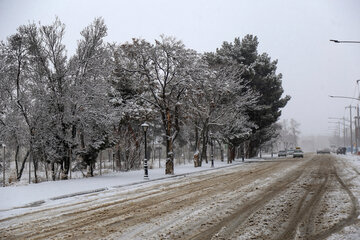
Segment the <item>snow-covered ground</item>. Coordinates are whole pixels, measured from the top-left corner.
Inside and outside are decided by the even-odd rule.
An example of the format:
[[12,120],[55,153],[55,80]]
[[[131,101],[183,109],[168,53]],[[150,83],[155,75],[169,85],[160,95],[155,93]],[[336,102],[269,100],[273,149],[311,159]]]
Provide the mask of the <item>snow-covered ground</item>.
[[[15,186],[11,186],[0,188],[0,211],[9,210],[10,209],[23,207],[27,205],[33,205],[40,201],[49,201],[67,197],[68,196],[84,194],[90,192],[103,191],[107,189],[139,183],[148,182],[148,180],[144,180],[144,170],[136,170],[138,171],[120,172],[115,172],[89,178],[74,179],[59,181],[51,181],[34,184],[30,184]],[[176,165],[174,169],[175,173],[175,176],[202,171],[212,170],[210,162],[208,164],[204,163],[202,167],[195,168],[191,162],[184,165]],[[165,171],[164,168],[157,168],[153,169],[149,169],[149,177],[150,181],[165,178],[174,177],[171,175],[165,175]],[[229,166],[226,162],[215,161],[214,166],[218,168]],[[240,160],[232,164],[237,164],[241,163],[241,160]],[[0,216],[2,215],[1,211]]]
[[[357,177],[349,177],[348,181],[352,184],[351,190],[352,192],[357,199],[359,204],[360,200],[360,156],[358,155],[352,155],[348,154],[346,155],[337,155],[344,160],[344,164],[350,163],[349,164],[354,167],[353,170],[357,173]],[[358,223],[346,227],[337,233],[334,234],[327,239],[329,240],[339,240],[337,239],[346,240],[356,240],[360,239],[360,214],[358,218],[359,219]]]
[[[327,166],[328,155],[308,155],[304,161],[289,158],[282,161],[269,161],[270,159],[248,159],[244,162],[267,161],[268,163],[245,164],[239,167],[229,168],[226,167],[242,164],[241,159],[230,165],[219,161],[215,161],[215,171],[211,172],[210,163],[195,169],[192,164],[175,165],[175,176],[165,176],[163,168],[149,170],[150,181],[143,179],[143,170],[127,172],[112,173],[95,177],[0,188],[0,219],[7,219],[3,229],[32,220],[30,212],[38,217],[48,218],[47,210],[52,212],[52,216],[58,214],[59,221],[70,218],[78,219],[99,216],[104,217],[103,223],[111,230],[114,225],[116,239],[122,234],[120,239],[135,239],[127,236],[139,236],[136,239],[145,239],[140,236],[155,236],[147,239],[158,239],[156,236],[167,236],[163,239],[174,239],[170,236],[166,235],[170,228],[176,236],[189,232],[187,228],[196,225],[207,227],[212,231],[222,233],[216,226],[226,226],[224,236],[234,232],[230,227],[239,232],[240,239],[265,239],[265,235],[272,239],[285,239],[287,232],[292,233],[292,227],[298,229],[296,235],[300,237],[308,231],[302,224],[309,222],[315,233],[329,232],[326,239],[335,240],[341,239],[350,240],[360,239],[360,221],[355,220],[344,222],[350,217],[352,209],[359,210],[358,202],[360,198],[360,156],[340,155],[335,165]],[[148,206],[147,211],[153,211],[157,217],[148,219],[140,214],[142,210],[133,207]],[[162,198],[164,186],[172,186],[167,194],[175,200],[170,202]],[[211,181],[221,179],[222,188],[214,187]],[[115,223],[125,224],[124,219],[129,226],[120,231]],[[113,202],[122,202],[122,207],[111,208]],[[137,220],[134,214],[144,220],[140,224],[131,222]],[[236,227],[236,221],[243,221],[241,227]],[[113,213],[108,219],[101,214]],[[104,231],[109,229],[104,229],[100,222],[98,227]],[[80,195],[88,192],[97,192],[92,194]],[[215,200],[209,204],[209,197]],[[74,233],[79,230],[74,226]],[[332,166],[337,168],[333,173]],[[98,210],[100,215],[93,214]],[[193,177],[183,177],[189,174]],[[18,231],[14,226],[12,231]],[[285,238],[275,238],[281,235]],[[203,195],[208,197],[197,197]],[[20,222],[18,216],[22,218]]]

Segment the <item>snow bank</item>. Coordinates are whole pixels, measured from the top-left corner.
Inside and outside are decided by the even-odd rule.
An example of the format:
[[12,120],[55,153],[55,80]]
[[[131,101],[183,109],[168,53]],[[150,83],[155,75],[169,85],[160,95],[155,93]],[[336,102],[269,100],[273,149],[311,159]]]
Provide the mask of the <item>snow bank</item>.
[[[76,195],[86,194],[92,192],[103,191],[110,188],[145,182],[149,182],[143,178],[144,174],[144,170],[136,170],[138,171],[121,172],[117,172],[90,178],[74,179],[68,180],[44,182],[36,184],[31,184],[20,186],[13,186],[2,188],[0,188],[0,217],[2,211],[39,204],[46,201],[59,199]],[[211,169],[210,161],[208,165],[203,162],[203,166],[195,168],[193,164],[179,165],[175,166],[175,176],[202,171],[206,171]],[[155,169],[149,169],[149,175],[150,181],[158,179],[173,177],[165,174],[164,168],[159,168]],[[215,164],[215,169],[230,166],[226,162],[216,161]]]

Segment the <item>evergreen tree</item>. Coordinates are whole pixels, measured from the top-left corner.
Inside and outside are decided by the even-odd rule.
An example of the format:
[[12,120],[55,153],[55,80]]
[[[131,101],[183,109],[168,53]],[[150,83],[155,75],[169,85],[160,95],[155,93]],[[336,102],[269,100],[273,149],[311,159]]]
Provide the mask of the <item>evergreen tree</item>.
[[[257,51],[258,41],[256,36],[247,35],[241,40],[237,37],[233,43],[224,42],[221,48],[217,50],[215,55],[218,60],[216,64],[227,65],[231,64],[235,70],[236,77],[245,84],[253,91],[259,95],[258,101],[256,107],[248,107],[246,112],[249,117],[249,121],[254,124],[249,137],[248,157],[256,155],[258,148],[264,143],[271,139],[272,135],[267,133],[274,132],[272,128],[273,123],[277,121],[281,114],[281,108],[285,107],[286,103],[290,100],[290,96],[282,97],[283,92],[281,79],[282,75],[276,73],[277,67],[277,60],[273,61],[266,53],[259,55]],[[235,147],[245,140],[245,138],[237,138],[232,141]]]

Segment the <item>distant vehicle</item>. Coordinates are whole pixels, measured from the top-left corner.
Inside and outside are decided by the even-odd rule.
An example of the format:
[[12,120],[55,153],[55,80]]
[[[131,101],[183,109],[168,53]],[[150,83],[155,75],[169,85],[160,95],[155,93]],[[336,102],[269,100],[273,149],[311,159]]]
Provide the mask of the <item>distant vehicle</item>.
[[330,154],[330,149],[326,148],[325,149],[317,150],[317,154]]
[[286,151],[284,150],[280,150],[278,153],[278,157],[286,157],[287,155]]
[[294,151],[295,150],[291,149],[287,151],[287,155],[293,155]]
[[300,157],[303,158],[303,151],[300,149],[295,149],[293,154],[293,158],[299,157],[300,159]]
[[337,147],[336,154],[346,154],[346,147],[339,147],[338,149]]

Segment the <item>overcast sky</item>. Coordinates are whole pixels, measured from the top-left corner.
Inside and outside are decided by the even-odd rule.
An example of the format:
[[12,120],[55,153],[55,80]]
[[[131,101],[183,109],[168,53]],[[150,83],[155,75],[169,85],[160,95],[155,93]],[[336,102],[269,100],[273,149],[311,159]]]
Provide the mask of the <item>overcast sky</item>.
[[10,35],[16,32],[18,26],[34,21],[49,24],[58,16],[62,22],[66,24],[66,35],[64,41],[70,54],[74,52],[81,30],[92,22],[95,17],[102,16],[108,28],[107,41],[123,43],[134,37],[141,37],[151,41],[162,34],[174,36],[184,42],[186,46],[200,52],[214,51],[225,41],[233,41],[236,36],[241,38],[247,34],[255,34],[259,40],[259,53],[266,52],[274,59],[278,59],[278,72],[283,74],[283,87],[286,93],[293,98],[283,110],[281,119],[294,119],[300,123],[302,135],[333,134],[328,128],[335,125],[328,122],[328,117],[349,117],[349,110],[345,110],[346,105],[357,104],[356,100],[336,99],[329,98],[329,95],[340,95],[358,98],[359,92],[356,82],[360,77],[360,44],[334,44],[328,39],[351,40],[360,41],[360,0],[237,0],[206,0],[202,1],[190,0],[173,1],[159,0],[103,0],[99,1],[79,0],[0,0],[0,40],[5,40]]

